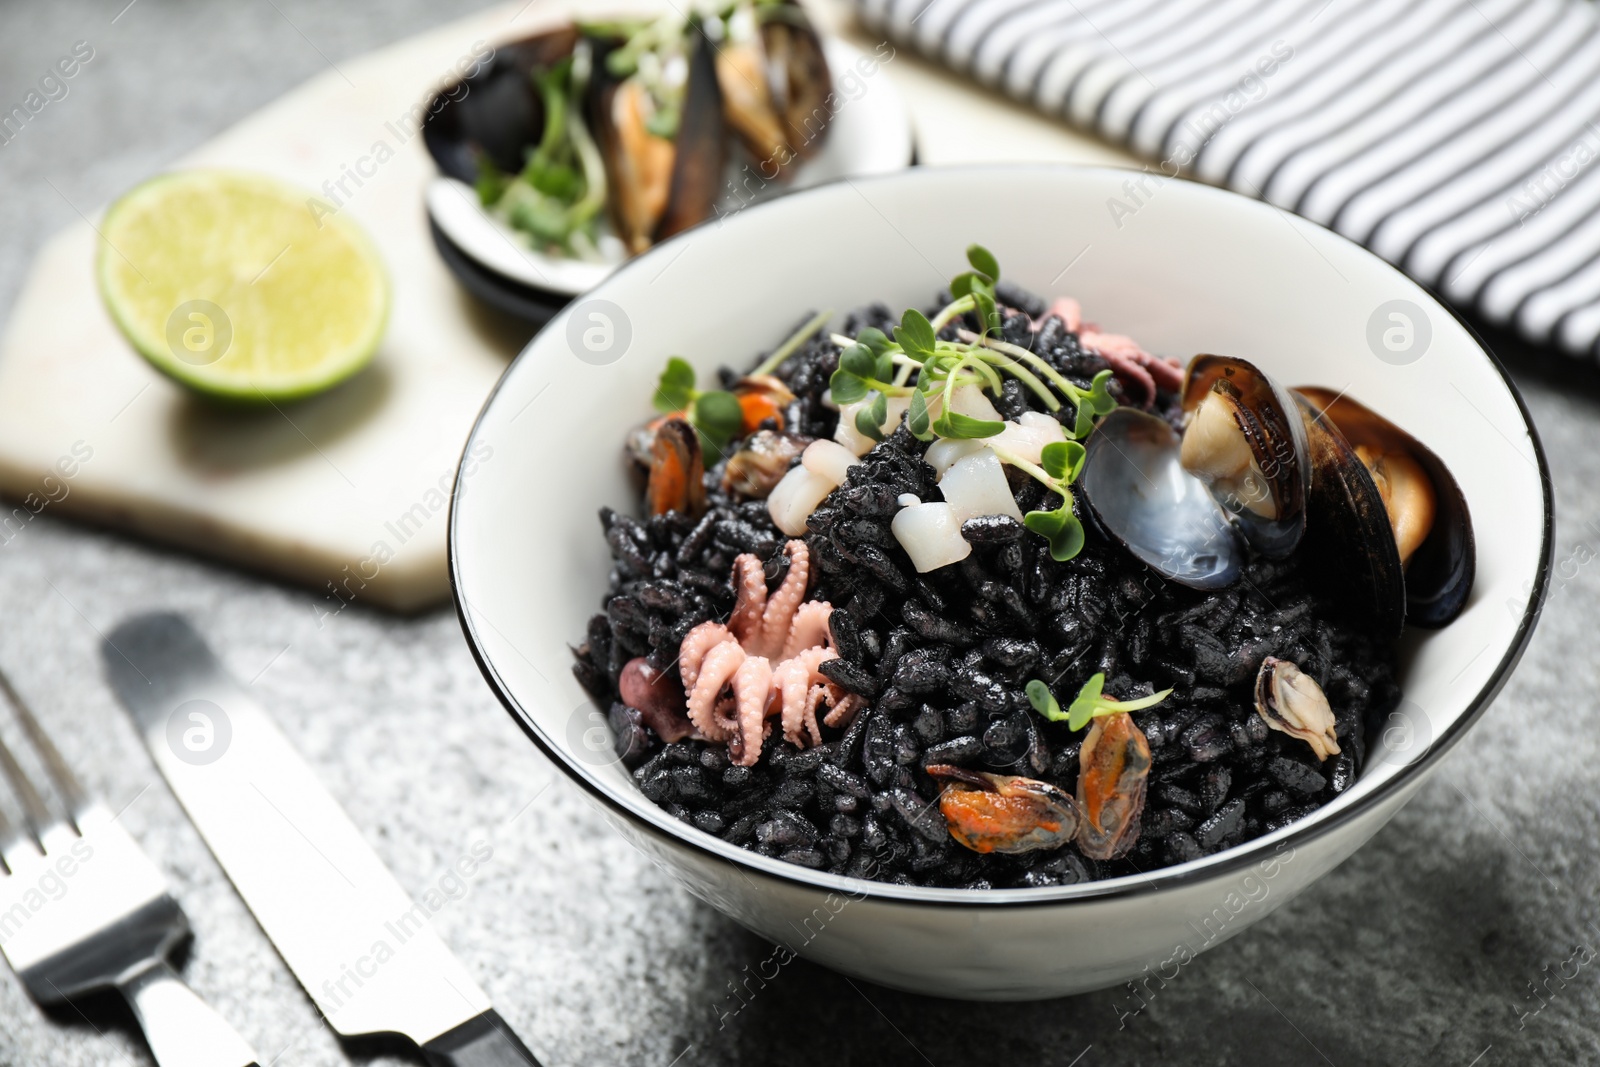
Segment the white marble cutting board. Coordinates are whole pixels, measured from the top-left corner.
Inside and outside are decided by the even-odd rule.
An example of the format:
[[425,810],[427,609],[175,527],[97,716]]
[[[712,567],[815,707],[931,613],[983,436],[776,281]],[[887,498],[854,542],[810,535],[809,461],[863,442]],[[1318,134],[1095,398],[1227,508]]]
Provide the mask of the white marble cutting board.
[[314,191],[358,164],[373,174],[359,187],[346,178],[344,208],[376,240],[394,283],[393,311],[387,335],[371,368],[329,394],[277,409],[223,411],[197,399],[153,370],[124,341],[100,303],[92,272],[98,236],[88,220],[52,238],[37,258],[0,343],[0,490],[7,498],[0,520],[0,543],[19,535],[33,512],[77,516],[266,571],[324,592],[330,611],[349,599],[404,611],[433,604],[447,596],[446,508],[453,472],[472,420],[517,345],[464,295],[439,260],[428,235],[422,192],[435,173],[407,109],[421,103],[475,45],[530,31],[560,13],[541,3],[513,25],[519,6],[500,7],[331,69],[248,118],[173,166],[239,167],[265,172]]

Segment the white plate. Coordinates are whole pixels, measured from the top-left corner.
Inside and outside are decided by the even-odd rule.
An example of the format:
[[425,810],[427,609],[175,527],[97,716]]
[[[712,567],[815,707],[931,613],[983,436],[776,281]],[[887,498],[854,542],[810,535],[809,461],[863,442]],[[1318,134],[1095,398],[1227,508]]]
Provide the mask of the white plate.
[[[910,114],[903,99],[874,57],[838,39],[826,39],[824,45],[838,100],[825,140],[815,156],[796,165],[791,179],[782,184],[764,180],[755,165],[740,159],[740,151],[734,151],[716,216],[723,220],[753,203],[839,179],[874,176],[902,169],[912,164],[914,149]],[[516,282],[550,292],[573,296],[593,288],[625,259],[614,236],[606,243],[614,247],[608,262],[591,262],[547,255],[531,249],[525,236],[482,208],[474,188],[456,179],[442,176],[430,182],[425,195],[429,216],[456,247],[486,268]]]
[[[762,935],[822,964],[887,985],[950,997],[1029,999],[1100,988],[1151,970],[1161,974],[1264,917],[1356,850],[1398,811],[1483,711],[1517,662],[1542,604],[1551,559],[1550,489],[1537,439],[1512,385],[1471,333],[1422,288],[1353,242],[1252,199],[1196,183],[1149,180],[1133,216],[1106,207],[1126,203],[1129,171],[1055,166],[919,168],[883,178],[824,187],[748,210],[724,226],[695,229],[639,257],[552,320],[507,371],[471,436],[451,512],[452,581],[464,626],[487,679],[519,723],[626,835],[694,893]],[[1229,353],[1254,361],[1291,384],[1322,383],[1346,391],[1427,443],[1458,478],[1476,524],[1477,583],[1462,615],[1443,631],[1408,631],[1399,650],[1405,716],[1382,735],[1393,750],[1370,760],[1358,783],[1307,819],[1207,858],[1134,876],[1064,887],[978,891],[894,886],[819,873],[746,851],[684,824],[648,800],[603,744],[605,723],[571,675],[569,650],[606,591],[610,558],[595,515],[600,506],[636,507],[620,452],[625,431],[650,414],[650,389],[668,354],[683,354],[706,380],[719,365],[742,366],[776,343],[806,309],[922,305],[958,269],[972,240],[993,249],[1006,277],[1045,296],[1078,296],[1088,317],[1162,354]],[[1405,313],[1418,346],[1408,357],[1383,347],[1391,313]],[[1406,848],[1450,847],[1430,839]]]

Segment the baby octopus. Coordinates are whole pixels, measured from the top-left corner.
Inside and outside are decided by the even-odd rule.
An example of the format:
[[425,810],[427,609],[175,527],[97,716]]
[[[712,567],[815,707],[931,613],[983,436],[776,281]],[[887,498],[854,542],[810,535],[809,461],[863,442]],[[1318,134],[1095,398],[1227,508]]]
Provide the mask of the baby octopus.
[[737,602],[727,624],[709,621],[692,628],[680,645],[679,664],[691,721],[700,735],[712,742],[725,742],[734,761],[741,766],[753,766],[771,729],[770,716],[779,715],[784,738],[799,748],[822,743],[816,712],[825,700],[829,710],[823,721],[828,726],[847,726],[863,704],[862,698],[848,693],[819,672],[820,664],[838,655],[830,646],[828,623],[833,608],[825,601],[804,601],[809,579],[809,552],[803,540],[789,540],[785,547],[790,569],[779,587],[769,598],[762,561],[747,553],[734,559]]

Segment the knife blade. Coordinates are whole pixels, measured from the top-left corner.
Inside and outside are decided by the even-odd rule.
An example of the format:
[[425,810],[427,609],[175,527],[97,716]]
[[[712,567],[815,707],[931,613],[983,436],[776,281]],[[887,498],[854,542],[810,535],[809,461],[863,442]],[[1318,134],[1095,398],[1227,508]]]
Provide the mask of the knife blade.
[[334,1030],[346,1036],[396,1032],[416,1042],[436,1067],[520,1067],[538,1063],[493,1009],[490,1000],[428,924],[429,909],[411,899],[262,707],[225,669],[199,634],[181,615],[162,613],[128,618],[106,638],[101,651],[109,683],[132,716],[157,767],[267,936]]

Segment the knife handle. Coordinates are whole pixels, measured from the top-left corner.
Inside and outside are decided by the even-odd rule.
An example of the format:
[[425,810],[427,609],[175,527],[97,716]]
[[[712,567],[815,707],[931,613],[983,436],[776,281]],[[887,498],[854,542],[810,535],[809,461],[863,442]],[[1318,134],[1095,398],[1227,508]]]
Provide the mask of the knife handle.
[[490,1009],[423,1045],[422,1049],[431,1067],[540,1067],[540,1063],[512,1032],[495,1010]]

